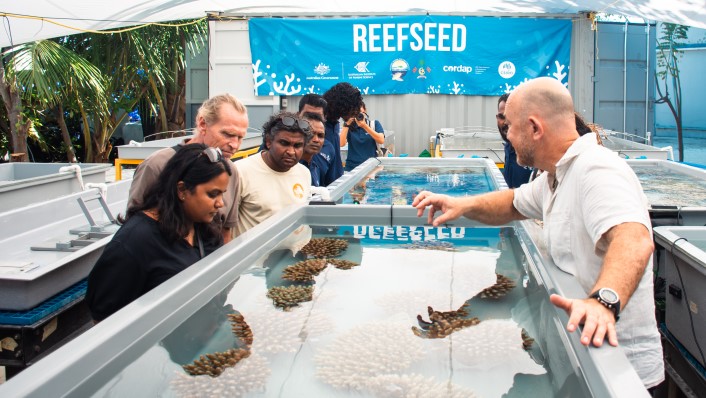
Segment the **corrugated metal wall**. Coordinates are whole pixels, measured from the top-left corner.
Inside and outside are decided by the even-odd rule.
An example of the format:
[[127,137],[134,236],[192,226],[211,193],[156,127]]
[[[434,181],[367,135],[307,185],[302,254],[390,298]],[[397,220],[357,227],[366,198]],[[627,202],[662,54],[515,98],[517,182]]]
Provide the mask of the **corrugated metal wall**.
[[[437,95],[369,95],[364,98],[371,117],[380,120],[386,130],[395,131],[396,154],[404,153],[415,156],[428,147],[429,139],[438,129],[447,127],[478,126],[493,130],[497,129],[494,115],[497,109],[497,97]],[[226,36],[236,28],[229,24],[239,24],[238,29],[242,31],[244,23],[240,21],[211,21],[211,40],[211,66],[209,83],[211,94],[216,94],[215,87],[221,88],[217,92],[236,90],[248,106],[258,106],[264,99],[245,92],[253,92],[252,85],[246,90],[242,85],[247,81],[252,81],[251,68],[231,69],[227,71],[220,70],[225,61],[236,59],[242,62],[246,52],[249,57],[249,44],[245,39],[247,35],[230,36],[228,40],[217,36]],[[591,121],[593,116],[593,33],[590,20],[582,15],[573,19],[573,25],[571,49],[571,68],[569,76],[569,89],[573,92],[575,105]],[[289,97],[286,109],[294,111],[298,108],[299,97]]]

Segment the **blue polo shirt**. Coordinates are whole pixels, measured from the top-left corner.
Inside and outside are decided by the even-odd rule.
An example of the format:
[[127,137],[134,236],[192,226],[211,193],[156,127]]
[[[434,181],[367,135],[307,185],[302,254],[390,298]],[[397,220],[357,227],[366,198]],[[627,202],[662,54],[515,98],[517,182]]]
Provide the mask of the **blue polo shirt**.
[[320,153],[327,159],[332,168],[329,178],[332,178],[329,183],[334,181],[340,177],[344,173],[340,149],[340,126],[338,121],[333,122],[329,121],[324,122],[325,130],[325,142]]
[[[349,171],[356,167],[370,158],[376,156],[377,144],[373,138],[362,128],[355,125],[350,127],[347,136],[348,148],[348,152],[346,161],[345,170]],[[374,122],[374,131],[384,134],[384,131],[380,122],[376,120]]]
[[322,186],[326,186],[333,181],[327,182],[327,172],[331,169],[330,164],[320,153],[314,155],[310,163],[308,163],[304,160],[301,160],[298,162],[305,166],[310,170],[311,176],[311,185],[317,187]]
[[503,171],[504,178],[509,188],[516,188],[523,184],[528,183],[532,170],[531,168],[522,166],[518,164],[515,150],[509,142],[504,142],[505,160]]

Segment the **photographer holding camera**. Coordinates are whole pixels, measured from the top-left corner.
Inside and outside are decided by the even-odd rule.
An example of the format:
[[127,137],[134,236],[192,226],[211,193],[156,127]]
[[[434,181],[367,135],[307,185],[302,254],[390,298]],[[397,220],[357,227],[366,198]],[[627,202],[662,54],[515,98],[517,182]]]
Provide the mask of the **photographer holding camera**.
[[367,114],[365,104],[363,103],[358,114],[349,116],[343,125],[340,134],[340,145],[344,146],[348,143],[348,152],[344,170],[349,171],[356,167],[370,158],[376,156],[378,145],[383,145],[385,139],[383,127],[378,120],[370,120]]

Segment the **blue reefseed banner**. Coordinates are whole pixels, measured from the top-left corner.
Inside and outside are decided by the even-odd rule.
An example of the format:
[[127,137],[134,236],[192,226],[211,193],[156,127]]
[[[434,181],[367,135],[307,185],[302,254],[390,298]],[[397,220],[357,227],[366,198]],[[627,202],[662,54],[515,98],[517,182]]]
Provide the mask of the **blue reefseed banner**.
[[553,77],[567,85],[570,58],[571,20],[550,19],[443,16],[394,16],[361,18],[323,19],[254,18],[249,21],[249,28],[253,73],[256,95],[303,95],[309,93],[321,94],[336,83],[346,81],[356,86],[365,94],[413,94],[498,95],[511,90],[523,81],[541,76]]

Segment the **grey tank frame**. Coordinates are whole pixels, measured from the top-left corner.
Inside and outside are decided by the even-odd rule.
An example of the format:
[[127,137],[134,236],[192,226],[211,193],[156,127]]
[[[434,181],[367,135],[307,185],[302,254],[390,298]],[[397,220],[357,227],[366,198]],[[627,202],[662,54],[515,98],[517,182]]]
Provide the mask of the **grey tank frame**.
[[[426,217],[416,218],[416,210],[410,206],[371,205],[367,206],[343,205],[327,206],[310,205],[287,208],[169,280],[0,386],[0,396],[44,397],[49,396],[85,397],[94,394],[110,380],[212,299],[213,295],[224,290],[258,259],[270,251],[300,225],[424,225]],[[647,392],[621,349],[612,347],[588,348],[581,346],[578,333],[569,334],[564,330],[569,318],[563,311],[550,307],[550,332],[558,334],[568,358],[568,363],[577,381],[576,386],[585,396],[606,397],[648,397]],[[525,227],[519,224],[515,225],[518,238],[527,258],[529,271],[536,276],[539,285],[545,287],[547,301],[551,292],[573,297],[583,296],[581,288],[573,278],[559,270],[536,246]],[[446,225],[458,227],[472,227],[481,225],[465,218]]]
[[86,163],[8,163],[0,165],[0,212],[8,211],[35,203],[78,192],[83,189],[80,184],[75,171],[60,172],[61,167],[75,165],[80,166],[83,183],[104,183],[106,179],[105,173],[112,166],[108,164]]

